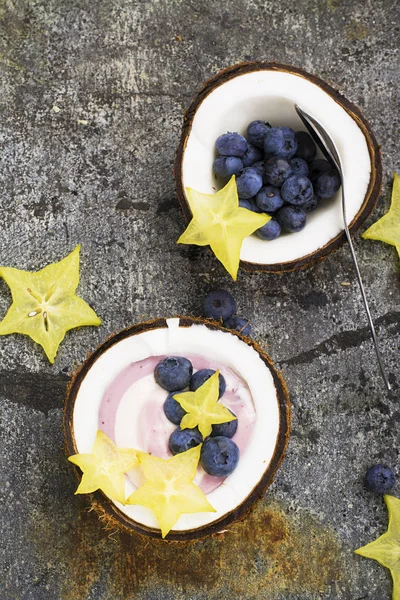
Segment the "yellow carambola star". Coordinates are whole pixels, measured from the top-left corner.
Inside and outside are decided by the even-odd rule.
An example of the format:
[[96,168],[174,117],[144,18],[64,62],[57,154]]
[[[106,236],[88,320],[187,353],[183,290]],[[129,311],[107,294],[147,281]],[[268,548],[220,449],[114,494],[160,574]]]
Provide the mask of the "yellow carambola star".
[[168,534],[183,513],[216,512],[209,502],[201,489],[193,482],[200,456],[201,445],[168,459],[163,459],[144,453],[140,455],[140,464],[146,480],[142,486],[130,495],[126,502],[127,504],[143,506],[152,510],[158,520],[163,538]]
[[244,239],[269,221],[271,217],[265,214],[258,214],[244,208],[239,207],[235,175],[221,190],[214,194],[207,194],[196,191],[190,188],[186,188],[187,197],[193,217],[184,233],[180,237],[176,243],[191,244],[202,246],[209,245],[216,256],[230,274],[235,281],[239,266],[241,245]]
[[95,441],[93,446],[92,453],[78,454],[69,457],[68,460],[79,467],[83,473],[81,481],[75,493],[80,494],[90,493],[100,489],[110,498],[124,504],[125,502],[125,473],[139,464],[138,453],[135,449],[121,449],[103,432],[98,429]]
[[180,425],[180,429],[193,428],[197,426],[204,439],[212,433],[212,424],[219,424],[228,422],[237,419],[228,409],[218,402],[219,396],[219,371],[217,371],[194,392],[183,392],[172,396],[182,407],[186,412],[181,421]]
[[365,557],[373,559],[377,561],[382,565],[390,570],[393,581],[393,591],[392,600],[400,600],[400,499],[394,497],[387,494],[384,498],[388,509],[389,519],[388,530],[376,540],[363,547],[356,550],[355,553]]
[[396,173],[394,173],[394,178],[390,209],[384,216],[371,226],[368,230],[363,233],[362,237],[368,239],[379,240],[395,246],[400,257],[400,176]]
[[42,346],[50,362],[53,363],[59,346],[67,331],[74,328],[87,325],[97,326],[101,324],[101,320],[85,301],[78,297],[75,292],[79,281],[79,260],[80,244],[73,252],[59,262],[49,265],[37,272],[30,272],[8,267],[0,267],[0,275],[10,287],[13,302],[6,315],[0,324],[0,335],[18,333],[30,336],[34,341]]

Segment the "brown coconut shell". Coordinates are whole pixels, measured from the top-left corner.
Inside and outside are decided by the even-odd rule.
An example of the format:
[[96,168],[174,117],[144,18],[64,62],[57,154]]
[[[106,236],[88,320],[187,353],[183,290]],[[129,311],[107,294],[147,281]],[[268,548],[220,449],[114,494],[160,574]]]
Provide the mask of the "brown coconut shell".
[[[227,330],[220,324],[214,321],[192,317],[183,317],[178,315],[180,322],[180,326],[189,327],[194,324],[203,324],[211,330],[217,330],[228,331],[242,339],[247,344],[254,348],[270,371],[272,375],[277,393],[279,409],[279,430],[273,456],[266,470],[260,480],[241,504],[218,520],[198,528],[184,531],[171,531],[164,541],[189,541],[216,534],[234,522],[242,519],[273,481],[275,475],[285,455],[290,432],[291,417],[288,390],[285,382],[279,371],[275,368],[271,359],[257,343],[235,331]],[[73,424],[73,417],[75,401],[81,384],[89,370],[105,351],[123,339],[149,330],[167,327],[166,318],[156,318],[127,328],[111,336],[92,353],[87,357],[83,363],[76,371],[68,387],[63,418],[66,455],[70,456],[78,452],[75,440]],[[91,506],[99,515],[103,523],[109,528],[121,528],[130,532],[135,532],[162,540],[160,529],[151,528],[132,520],[107,498],[100,490],[90,495]],[[74,467],[77,477],[81,480],[81,473],[78,467]]]
[[[379,197],[382,183],[382,167],[380,149],[369,124],[357,106],[356,106],[330,85],[318,77],[307,72],[303,69],[278,63],[257,61],[242,63],[226,68],[206,82],[185,113],[179,145],[177,150],[174,168],[174,175],[178,200],[187,223],[191,220],[192,216],[186,197],[183,182],[182,173],[183,157],[187,142],[191,132],[193,120],[197,110],[205,98],[218,87],[237,76],[260,70],[279,71],[301,76],[319,87],[333,98],[355,121],[365,136],[370,156],[371,168],[370,180],[363,204],[349,226],[350,233],[354,234],[373,210]],[[240,267],[247,271],[254,272],[283,273],[304,268],[315,262],[325,259],[329,255],[343,246],[346,240],[345,232],[343,231],[325,245],[314,252],[292,261],[273,264],[261,264],[244,261],[240,261]]]

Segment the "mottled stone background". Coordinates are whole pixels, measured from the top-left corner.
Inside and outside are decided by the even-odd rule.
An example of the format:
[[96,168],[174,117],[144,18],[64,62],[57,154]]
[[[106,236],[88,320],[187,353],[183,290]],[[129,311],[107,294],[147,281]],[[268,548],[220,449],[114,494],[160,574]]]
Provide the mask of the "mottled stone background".
[[[174,244],[184,225],[175,195],[171,171],[184,111],[205,80],[224,67],[243,60],[268,59],[302,67],[330,82],[362,109],[383,149],[384,182],[381,199],[368,225],[388,208],[393,169],[399,169],[399,4],[394,0],[224,0],[0,0],[1,213],[0,263],[33,270],[61,258],[82,243],[81,294],[104,320],[102,326],[68,332],[53,367],[30,339],[17,335],[0,338],[1,466],[1,600],[178,600],[183,599],[390,600],[390,573],[375,563],[352,554],[355,548],[377,537],[386,527],[386,510],[382,500],[364,491],[361,480],[367,466],[380,460],[399,466],[399,412],[400,264],[395,248],[356,237],[355,244],[395,394],[387,398],[377,368],[348,248],[306,271],[279,276],[241,274],[235,285],[208,252]],[[203,292],[216,284],[234,292],[241,312],[252,320],[256,340],[266,345],[287,379],[293,405],[293,431],[287,457],[272,487],[250,517],[222,537],[188,546],[167,545],[105,530],[85,498],[73,496],[77,480],[63,453],[62,410],[66,386],[73,367],[110,334],[146,316],[200,312]],[[9,288],[0,282],[0,316],[4,315],[10,301]]]

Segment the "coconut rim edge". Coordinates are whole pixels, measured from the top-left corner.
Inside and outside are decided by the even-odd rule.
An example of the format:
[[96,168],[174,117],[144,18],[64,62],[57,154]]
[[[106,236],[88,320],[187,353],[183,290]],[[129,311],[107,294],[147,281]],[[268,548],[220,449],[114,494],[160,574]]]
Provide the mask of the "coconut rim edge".
[[[205,82],[202,88],[185,112],[178,148],[176,154],[173,172],[178,200],[186,222],[190,221],[192,217],[185,193],[182,169],[185,149],[192,130],[193,120],[199,107],[209,94],[225,83],[241,75],[258,71],[270,71],[281,72],[299,76],[317,86],[344,110],[355,122],[364,136],[369,155],[371,168],[368,186],[362,203],[355,216],[349,225],[350,233],[354,234],[373,210],[378,200],[382,183],[382,167],[380,149],[369,124],[358,107],[344,97],[340,92],[320,78],[298,67],[267,61],[254,61],[241,63],[227,67]],[[310,253],[290,261],[278,263],[259,263],[241,260],[240,266],[244,271],[253,272],[283,273],[305,268],[313,263],[321,261],[344,245],[347,237],[343,228],[336,236],[329,239],[327,243]]]
[[[188,328],[196,324],[203,325],[212,330],[219,330],[236,336],[255,350],[272,376],[277,398],[279,414],[279,428],[274,450],[268,466],[257,483],[249,492],[243,501],[238,504],[235,508],[216,520],[196,528],[184,530],[172,530],[163,541],[192,541],[217,534],[230,525],[244,518],[274,480],[275,475],[285,456],[290,433],[291,416],[288,390],[285,381],[279,371],[275,368],[271,359],[256,342],[234,331],[226,329],[220,324],[212,320],[178,315],[179,321],[179,326]],[[87,373],[97,360],[112,346],[125,338],[155,329],[168,327],[166,318],[156,318],[133,325],[109,337],[88,356],[75,372],[68,386],[63,413],[64,445],[67,457],[77,453],[73,423],[75,401],[81,385]],[[85,495],[91,499],[91,505],[97,513],[101,513],[101,521],[115,528],[119,528],[131,533],[135,532],[156,539],[162,539],[160,530],[140,523],[130,518],[124,513],[98,489],[95,493]],[[81,480],[81,473],[80,468],[73,466],[77,478]]]

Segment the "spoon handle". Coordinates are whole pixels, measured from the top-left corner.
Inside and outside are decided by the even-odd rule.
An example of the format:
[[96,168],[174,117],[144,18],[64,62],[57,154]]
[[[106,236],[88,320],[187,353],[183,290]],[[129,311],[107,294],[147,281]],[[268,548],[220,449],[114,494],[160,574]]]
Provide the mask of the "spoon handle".
[[350,249],[355,269],[360,290],[368,320],[375,350],[381,374],[385,383],[387,390],[391,391],[391,386],[385,371],[378,343],[378,339],[372,319],[362,280],[348,226],[347,221],[345,197],[344,191],[343,170],[341,164],[340,156],[334,142],[328,133],[316,119],[304,111],[296,104],[295,109],[300,118],[308,130],[311,136],[328,160],[338,171],[341,179],[342,187],[342,212],[345,232]]
[[365,309],[367,316],[372,337],[375,351],[382,377],[388,390],[390,391],[391,387],[385,370],[379,348],[377,335],[375,329],[369,307],[361,275],[358,264],[349,229],[347,224],[347,220],[345,204],[345,198],[343,186],[343,181],[342,183],[342,209],[345,232],[350,249],[354,265],[359,286]]

